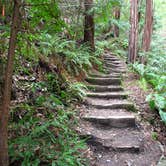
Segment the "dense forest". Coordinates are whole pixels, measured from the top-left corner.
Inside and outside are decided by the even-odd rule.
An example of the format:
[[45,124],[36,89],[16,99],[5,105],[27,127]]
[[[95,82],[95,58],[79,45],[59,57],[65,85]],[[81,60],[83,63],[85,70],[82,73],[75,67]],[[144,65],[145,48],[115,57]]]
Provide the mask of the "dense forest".
[[[166,0],[160,0],[0,0],[0,166],[81,166],[85,165],[96,166],[166,166],[166,27]],[[81,132],[83,127],[87,130],[86,134]],[[136,144],[138,136],[140,143]]]

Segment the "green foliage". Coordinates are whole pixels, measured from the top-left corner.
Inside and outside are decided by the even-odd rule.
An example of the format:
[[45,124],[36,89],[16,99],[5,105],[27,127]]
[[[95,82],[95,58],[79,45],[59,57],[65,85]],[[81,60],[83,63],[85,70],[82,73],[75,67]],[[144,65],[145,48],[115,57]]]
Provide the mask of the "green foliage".
[[[77,26],[66,25],[63,20],[57,1],[51,0],[24,0],[25,5],[20,11],[23,19],[21,24],[17,42],[17,47],[15,61],[15,75],[18,79],[15,83],[18,84],[19,90],[17,89],[21,94],[24,101],[14,106],[11,111],[11,116],[9,126],[9,150],[10,164],[15,164],[25,166],[49,165],[66,166],[87,165],[85,158],[82,153],[86,147],[84,141],[80,140],[78,135],[73,129],[77,123],[75,115],[76,111],[72,106],[76,102],[78,103],[85,95],[86,86],[75,81],[71,81],[71,77],[79,74],[84,71],[85,72],[94,65],[101,67],[102,63],[99,59],[103,49],[97,46],[96,50],[93,54],[86,45],[81,45],[75,41],[65,37],[66,30],[74,36],[76,30]],[[9,25],[10,21],[1,28],[2,32],[0,35],[5,41],[1,40],[0,51],[2,54],[6,55],[7,51],[7,46],[9,35]],[[26,77],[35,77],[35,81],[20,81],[19,77],[26,78]],[[45,63],[41,67],[41,57],[43,57]],[[50,70],[51,66],[55,67],[55,70]],[[18,103],[20,102],[20,98],[18,98]]]
[[166,55],[165,50],[162,43],[166,41],[161,38],[159,39],[158,37],[154,36],[152,44],[152,50],[146,54],[144,53],[140,53],[141,56],[145,56],[145,57],[147,60],[147,64],[145,65],[137,63],[134,64],[133,67],[136,72],[141,76],[141,80],[144,80],[144,82],[147,82],[151,84],[154,89],[154,92],[148,96],[147,97],[147,101],[149,101],[150,106],[152,109],[157,108],[158,108],[160,115],[163,121],[166,122],[166,111],[165,113],[166,107],[166,83],[166,77],[165,73],[166,69],[165,65],[166,63]]
[[156,141],[158,138],[158,134],[156,132],[152,132],[151,137],[152,135],[152,139]]
[[140,87],[145,91],[148,89],[148,84],[145,78],[141,78],[139,82]]
[[134,66],[132,66],[135,71],[142,77],[144,77],[145,73],[145,68],[144,64],[141,64],[137,62],[132,65]]
[[84,85],[84,84],[76,82],[77,83],[71,84],[70,83],[68,90],[67,88],[68,94],[69,94],[75,99],[77,99],[82,100],[84,96],[85,98],[86,95],[85,90],[89,89]]
[[154,16],[155,21],[155,25],[154,25],[157,30],[161,31],[159,32],[165,31],[166,20],[165,18],[166,12],[165,7],[166,9],[166,1],[164,0],[159,0],[155,1],[155,16],[154,14],[155,18]]
[[[17,110],[21,111],[25,110],[26,112],[21,118],[18,123],[14,122],[10,124],[9,128],[11,132],[16,131],[19,137],[14,138],[9,141],[9,154],[11,159],[10,163],[22,163],[19,165],[26,166],[32,166],[36,165],[36,166],[44,164],[49,166],[54,165],[60,166],[63,165],[72,165],[70,166],[80,165],[80,166],[85,164],[85,162],[82,158],[81,153],[81,149],[85,149],[85,145],[82,140],[81,142],[77,135],[71,128],[75,123],[75,121],[71,121],[74,117],[73,111],[61,110],[57,110],[55,115],[53,110],[48,109],[48,107],[37,109],[36,107],[24,104],[18,106],[12,111],[17,111]],[[59,105],[59,103],[54,101],[55,103]]]
[[[0,28],[0,54],[3,55],[7,53],[7,49],[8,47],[7,46],[7,42],[9,42],[5,39],[9,37],[9,31],[5,29],[7,28],[7,29],[10,27],[5,25],[4,27],[5,31],[2,30],[2,32]],[[2,25],[2,27],[0,26],[2,29],[3,27]]]
[[[58,76],[52,73],[48,73],[47,75],[46,73],[46,81],[44,82],[33,83],[31,87],[32,87],[32,91],[35,95],[38,91],[42,91],[45,95],[46,96],[41,96],[37,97],[36,102],[37,102],[36,104],[40,103],[40,101],[43,102],[43,100],[50,103],[44,103],[44,105],[51,105],[52,102],[59,103],[59,105],[65,105],[69,105],[74,102],[81,101],[85,95],[85,91],[87,88],[84,84],[77,82],[71,82],[67,80],[65,79],[67,78],[61,78]],[[54,93],[50,95],[49,100],[45,98],[47,97],[49,92]],[[56,105],[53,106],[56,107]]]
[[[26,18],[30,21],[28,21],[32,28],[35,28],[36,30],[41,32],[41,30],[45,31],[46,32],[53,33],[61,31],[61,28],[66,25],[64,23],[61,19],[60,16],[61,16],[59,7],[57,2],[53,0],[45,0],[43,3],[43,0],[25,0],[28,1],[26,2],[31,4],[31,6],[30,8],[26,8],[26,13],[28,13],[28,18]],[[27,23],[27,20],[24,21],[26,21],[25,24]]]
[[78,102],[78,100],[81,100],[85,93],[83,90],[87,87],[80,83],[71,83],[65,80],[52,73],[47,73],[49,74],[45,74],[45,81],[41,82],[31,83],[30,86],[31,94],[30,98],[27,103],[23,103],[18,105],[13,108],[11,112],[11,116],[9,128],[9,132],[14,134],[10,140],[9,138],[9,147],[10,163],[19,163],[23,166],[32,166],[36,165],[36,166],[44,164],[49,166],[54,165],[60,166],[63,165],[79,166],[86,165],[86,161],[83,157],[81,152],[86,148],[84,141],[81,141],[76,133],[73,128],[77,123],[74,110],[68,107],[74,102]]
[[[120,0],[103,0],[105,1],[98,0],[94,8],[95,14],[96,31],[96,35],[104,37],[103,36],[104,34],[107,38],[109,35],[109,38],[113,37],[113,26],[115,25],[119,27],[120,31],[120,35],[122,34],[121,32],[126,33],[126,30],[129,30],[129,4],[128,0],[124,1]],[[121,14],[120,19],[120,20],[115,19],[114,16],[114,10],[119,6]],[[124,6],[126,7],[123,7]]]
[[85,71],[92,67],[92,63],[93,64],[101,65],[101,63],[98,59],[103,50],[97,47],[95,53],[92,53],[86,45],[82,45],[78,46],[75,41],[61,38],[56,35],[42,34],[40,38],[40,44],[39,51],[43,54],[48,56],[51,55],[55,57],[55,60],[57,56],[58,57],[62,59],[63,59],[63,64],[66,69],[70,74],[74,73],[74,75],[79,75],[80,71]]
[[94,10],[96,15],[97,15],[96,18],[96,22],[99,23],[103,23],[107,24],[110,20],[111,16],[112,18],[111,14],[111,10],[113,13],[113,9],[116,7],[120,7],[122,5],[122,1],[120,0],[97,0],[97,4],[96,2],[97,5],[92,9]]
[[112,39],[100,41],[98,41],[97,40],[96,45],[102,49],[106,49],[110,50],[113,54],[120,56],[124,58],[126,58],[126,51],[128,47],[128,41],[126,39],[120,38],[116,38]]
[[161,118],[163,121],[163,123],[164,121],[166,125],[166,112],[165,112],[161,110],[159,110],[159,115],[160,113]]

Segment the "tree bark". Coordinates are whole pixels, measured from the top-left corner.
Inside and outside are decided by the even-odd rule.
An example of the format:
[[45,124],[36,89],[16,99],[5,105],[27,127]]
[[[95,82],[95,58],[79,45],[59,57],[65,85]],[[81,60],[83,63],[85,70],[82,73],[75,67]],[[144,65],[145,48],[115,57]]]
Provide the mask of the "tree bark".
[[[114,14],[114,18],[118,21],[120,20],[120,7],[116,7],[118,8],[115,8]],[[114,37],[119,37],[119,27],[116,25],[114,25]]]
[[0,166],[7,166],[9,165],[8,154],[8,134],[7,130],[9,114],[9,110],[11,94],[12,84],[12,80],[13,68],[15,49],[16,45],[16,41],[19,23],[19,12],[20,4],[21,0],[14,0],[14,6],[12,22],[10,39],[9,44],[7,64],[5,74],[4,85],[4,89],[2,99],[2,104],[0,110]]
[[5,4],[4,6],[3,2],[0,1],[0,8],[1,16],[4,17],[5,15]]
[[3,60],[4,58],[0,56],[0,107],[2,104],[2,98],[3,94],[4,80],[4,76],[5,64]]
[[129,41],[129,45],[128,60],[130,63],[134,63],[135,62],[137,57],[138,41],[138,0],[130,0],[131,7],[130,8],[130,24],[131,28],[130,26]]
[[86,44],[87,42],[93,52],[95,50],[94,37],[94,17],[92,12],[91,11],[93,3],[93,0],[84,0],[85,11],[85,15],[84,30],[84,41]]
[[[148,52],[150,49],[151,40],[153,27],[153,0],[146,0],[146,10],[145,21],[144,30],[142,42],[142,50],[146,52]],[[141,60],[142,63],[145,63],[145,57],[142,57]]]

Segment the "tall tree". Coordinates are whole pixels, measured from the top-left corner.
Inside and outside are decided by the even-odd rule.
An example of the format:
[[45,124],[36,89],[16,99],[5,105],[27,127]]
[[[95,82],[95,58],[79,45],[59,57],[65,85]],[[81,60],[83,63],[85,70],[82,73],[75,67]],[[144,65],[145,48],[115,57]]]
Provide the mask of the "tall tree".
[[3,5],[2,8],[2,15],[4,18],[5,14],[5,5]]
[[8,154],[8,135],[7,130],[9,114],[9,109],[11,94],[12,82],[13,66],[15,50],[16,45],[16,41],[19,23],[19,11],[21,0],[14,0],[13,18],[12,19],[11,33],[10,37],[8,53],[6,70],[5,72],[4,89],[2,98],[2,102],[0,110],[0,166],[7,166],[9,165]]
[[128,56],[128,60],[130,63],[134,63],[135,62],[137,57],[138,41],[138,0],[130,0],[131,7],[130,8],[130,26],[129,41],[129,47]]
[[93,0],[84,0],[85,12],[84,30],[84,42],[89,44],[89,45],[91,49],[91,50],[95,50],[94,37],[94,28],[95,30],[94,25],[95,27],[94,22],[94,18],[92,10],[93,4]]
[[[149,52],[150,47],[152,34],[153,26],[153,0],[146,0],[146,10],[145,21],[144,30],[142,42],[142,47],[143,51],[147,52],[148,50]],[[144,63],[145,63],[145,59],[146,58],[142,57],[141,62]]]
[[[116,20],[117,21],[121,20],[120,19],[120,7],[116,7],[114,11],[114,17]],[[116,23],[114,26],[114,37],[119,37],[119,27]]]

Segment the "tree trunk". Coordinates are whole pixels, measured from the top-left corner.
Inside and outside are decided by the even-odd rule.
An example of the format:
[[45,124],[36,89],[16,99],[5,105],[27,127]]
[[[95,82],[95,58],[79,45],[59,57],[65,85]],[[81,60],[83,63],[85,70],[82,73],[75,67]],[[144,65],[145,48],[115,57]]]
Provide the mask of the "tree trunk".
[[[114,18],[118,21],[120,20],[120,7],[116,7],[118,8],[115,8],[114,14]],[[114,25],[114,37],[119,37],[119,29],[118,25]]]
[[5,15],[5,5],[3,5],[2,8],[2,17],[6,16]]
[[138,0],[130,0],[131,5],[130,10],[130,27],[131,25],[130,29],[129,40],[129,45],[128,60],[130,63],[134,63],[135,62],[137,57],[138,41]]
[[8,154],[8,135],[7,130],[9,114],[9,109],[11,94],[12,83],[13,65],[15,50],[17,34],[18,30],[19,20],[19,16],[20,0],[14,0],[14,6],[12,22],[10,39],[9,44],[8,56],[6,69],[5,73],[4,88],[2,99],[2,103],[0,111],[0,166],[7,166],[9,165]]
[[3,89],[4,85],[4,78],[5,64],[3,58],[4,60],[4,58],[0,56],[0,107],[2,105],[2,101],[3,91],[4,87]]
[[[143,51],[148,52],[150,49],[151,40],[153,27],[153,0],[146,0],[146,10],[145,21],[144,30],[142,42],[142,47]],[[145,63],[145,57],[142,57],[141,60],[142,63]]]
[[92,12],[91,11],[93,3],[93,0],[84,0],[85,11],[85,15],[84,30],[84,41],[86,44],[87,42],[93,52],[95,50],[94,37],[94,17]]

